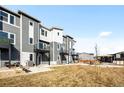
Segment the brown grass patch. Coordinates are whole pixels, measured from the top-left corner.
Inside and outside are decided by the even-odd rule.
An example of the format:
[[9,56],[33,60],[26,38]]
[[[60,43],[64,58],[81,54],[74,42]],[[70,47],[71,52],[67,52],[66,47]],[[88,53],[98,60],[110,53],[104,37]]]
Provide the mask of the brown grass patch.
[[31,87],[35,86],[40,87],[55,87],[53,86],[60,87],[91,87],[104,86],[109,87],[113,86],[113,87],[117,86],[120,87],[124,87],[124,68],[106,68],[96,67],[86,66],[82,66],[76,65],[78,66],[70,66],[54,67],[55,70],[47,72],[38,73],[29,75],[22,76],[18,76],[4,79],[0,79],[0,86],[14,86]]

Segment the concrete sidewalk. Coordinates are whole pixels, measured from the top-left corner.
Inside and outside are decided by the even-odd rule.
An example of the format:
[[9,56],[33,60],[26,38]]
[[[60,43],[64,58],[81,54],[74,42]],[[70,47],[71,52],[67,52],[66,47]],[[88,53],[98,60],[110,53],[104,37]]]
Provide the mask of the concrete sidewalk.
[[36,73],[40,72],[51,71],[50,66],[48,65],[38,65],[40,66],[35,67],[37,66],[31,67],[28,69],[32,72],[29,72],[29,74]]

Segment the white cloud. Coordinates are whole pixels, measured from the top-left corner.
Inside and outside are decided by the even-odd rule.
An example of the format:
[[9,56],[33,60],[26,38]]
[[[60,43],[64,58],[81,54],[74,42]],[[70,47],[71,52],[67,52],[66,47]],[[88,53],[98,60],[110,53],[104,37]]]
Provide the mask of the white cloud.
[[109,36],[113,33],[111,32],[101,32],[99,35],[100,38],[108,37]]

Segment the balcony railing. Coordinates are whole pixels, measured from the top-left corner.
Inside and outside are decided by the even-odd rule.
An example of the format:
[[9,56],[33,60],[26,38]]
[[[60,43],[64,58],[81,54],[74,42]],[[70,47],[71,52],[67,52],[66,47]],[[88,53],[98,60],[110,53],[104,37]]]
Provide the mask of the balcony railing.
[[63,54],[68,54],[68,51],[62,47],[60,50],[60,53]]
[[34,49],[43,50],[50,50],[50,46],[46,44],[43,43],[39,43],[34,45]]
[[9,45],[10,43],[8,38],[1,38],[0,36],[0,45]]

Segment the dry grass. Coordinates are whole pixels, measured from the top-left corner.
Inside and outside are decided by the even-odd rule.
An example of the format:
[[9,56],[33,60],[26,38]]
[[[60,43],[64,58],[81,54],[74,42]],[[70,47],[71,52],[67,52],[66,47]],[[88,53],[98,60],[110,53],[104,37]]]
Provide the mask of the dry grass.
[[53,86],[62,87],[89,87],[104,86],[108,87],[113,86],[124,87],[124,68],[104,68],[96,67],[84,66],[80,66],[76,65],[78,66],[71,66],[55,67],[53,71],[39,73],[35,74],[20,76],[12,77],[4,79],[0,79],[0,86],[13,86],[30,87],[34,86],[43,87],[55,87]]
[[24,75],[26,73],[20,69],[16,68],[12,68],[14,69],[5,70],[0,72],[0,79],[6,78],[9,77],[17,76]]

